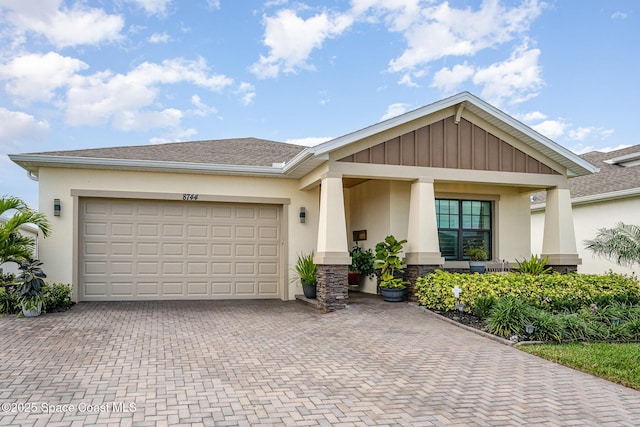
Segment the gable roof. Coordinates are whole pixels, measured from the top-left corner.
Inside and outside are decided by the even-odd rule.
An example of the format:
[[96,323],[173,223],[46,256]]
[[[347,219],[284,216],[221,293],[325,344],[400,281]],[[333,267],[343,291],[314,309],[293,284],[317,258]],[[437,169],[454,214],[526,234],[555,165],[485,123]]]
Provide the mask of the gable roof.
[[[640,194],[640,164],[634,164],[640,156],[640,144],[630,147],[608,152],[595,151],[583,154],[580,157],[599,168],[599,171],[594,174],[570,178],[569,182],[572,200],[575,203],[585,202],[608,198],[622,197],[633,194]],[[546,193],[534,193],[532,202],[537,207],[546,202]]]
[[32,175],[37,175],[39,166],[64,167],[88,167],[133,170],[157,170],[173,172],[188,172],[301,177],[326,161],[330,153],[352,143],[450,107],[457,106],[459,114],[465,109],[509,134],[565,167],[569,176],[578,176],[593,173],[598,169],[578,156],[496,108],[466,91],[401,115],[309,148],[272,141],[253,138],[244,138],[121,147],[117,147],[10,155],[10,159],[24,168]]
[[569,150],[563,147],[498,109],[468,92],[463,92],[384,121],[326,142],[309,149],[316,155],[325,154],[343,147],[354,142],[453,106],[458,106],[467,110],[510,135],[530,146],[537,151],[550,158],[566,168],[568,176],[578,176],[590,174],[598,170],[595,167]]

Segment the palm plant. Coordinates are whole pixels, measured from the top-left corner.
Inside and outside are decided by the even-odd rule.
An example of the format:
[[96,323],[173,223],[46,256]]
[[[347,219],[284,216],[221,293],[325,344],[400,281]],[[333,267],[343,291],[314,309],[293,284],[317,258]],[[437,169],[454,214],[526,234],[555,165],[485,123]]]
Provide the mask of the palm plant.
[[26,203],[19,198],[7,195],[0,197],[0,215],[13,211],[13,215],[9,218],[4,223],[0,223],[0,265],[6,262],[13,262],[19,264],[33,257],[33,250],[35,243],[34,239],[20,234],[19,228],[26,224],[32,224],[38,227],[42,233],[44,237],[48,237],[50,230],[50,226],[48,221],[44,214],[38,212],[28,207]]
[[609,259],[621,266],[626,266],[630,267],[637,263],[640,264],[640,227],[632,224],[625,224],[621,222],[611,229],[603,228],[598,229],[597,235],[594,239],[585,241],[585,247],[596,255]]

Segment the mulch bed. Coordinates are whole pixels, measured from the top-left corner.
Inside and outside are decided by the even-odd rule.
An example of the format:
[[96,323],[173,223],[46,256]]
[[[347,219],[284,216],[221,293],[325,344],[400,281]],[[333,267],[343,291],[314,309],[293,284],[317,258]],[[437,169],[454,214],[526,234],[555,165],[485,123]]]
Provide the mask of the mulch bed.
[[444,311],[446,312],[435,311],[435,313],[459,323],[483,331],[487,332],[486,324],[481,318],[465,312],[461,314],[459,311],[453,310],[455,311]]

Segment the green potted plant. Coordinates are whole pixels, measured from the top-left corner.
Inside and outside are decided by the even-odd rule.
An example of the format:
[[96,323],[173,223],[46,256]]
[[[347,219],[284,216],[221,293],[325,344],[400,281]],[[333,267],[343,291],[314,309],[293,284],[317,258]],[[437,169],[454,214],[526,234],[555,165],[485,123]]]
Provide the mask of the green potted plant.
[[486,269],[487,253],[484,247],[476,247],[472,245],[469,245],[465,253],[469,260],[469,267],[471,273],[484,273]]
[[379,286],[385,301],[394,302],[402,301],[404,297],[404,291],[408,282],[401,277],[397,277],[397,273],[404,273],[403,267],[405,263],[405,258],[400,258],[400,253],[403,249],[403,245],[408,241],[406,240],[399,241],[392,235],[388,235],[384,241],[378,243],[375,248],[376,255],[375,258],[376,268],[380,270],[379,275],[380,279]]
[[[306,298],[315,299],[316,297],[316,283],[317,267],[313,260],[314,256],[314,252],[312,252],[308,255],[298,255],[297,262],[294,269],[302,285],[304,295]],[[296,280],[295,276],[292,280]]]
[[23,261],[20,266],[21,273],[18,279],[18,288],[19,302],[22,308],[23,315],[26,317],[35,317],[41,314],[43,303],[43,288],[45,284],[44,279],[46,275],[40,267],[43,263],[38,260],[31,260],[27,261]]
[[355,244],[350,253],[352,259],[352,263],[348,269],[348,284],[351,286],[360,286],[361,278],[368,276],[373,278],[375,275],[374,256],[371,249],[364,250],[364,249],[356,245]]

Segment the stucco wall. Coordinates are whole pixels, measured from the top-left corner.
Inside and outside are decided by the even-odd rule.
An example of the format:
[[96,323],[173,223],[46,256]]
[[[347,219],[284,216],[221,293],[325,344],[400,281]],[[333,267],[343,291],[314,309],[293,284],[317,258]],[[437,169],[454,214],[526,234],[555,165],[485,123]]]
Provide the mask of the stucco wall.
[[[288,287],[288,298],[293,300],[295,293],[301,293],[300,285],[288,282],[291,272],[288,267],[294,265],[298,254],[309,253],[316,248],[319,206],[318,188],[307,191],[298,190],[298,180],[255,177],[244,177],[120,171],[113,171],[78,169],[40,168],[39,202],[40,210],[52,220],[52,234],[40,242],[40,258],[45,263],[44,268],[50,281],[72,283],[73,273],[73,245],[74,231],[73,216],[74,208],[71,190],[174,193],[189,193],[214,196],[230,196],[272,198],[290,198],[290,204],[285,206],[288,214],[288,240],[287,267],[283,273],[283,281]],[[61,217],[53,217],[53,198],[61,199]],[[302,225],[299,221],[299,210],[303,205],[306,209],[306,222]]]
[[[629,223],[639,225],[638,214],[640,210],[640,198],[625,198],[596,203],[578,204],[572,207],[577,248],[579,256],[582,260],[582,264],[578,268],[578,272],[585,273],[602,274],[610,270],[626,274],[640,274],[640,268],[637,264],[632,268],[622,267],[608,260],[593,256],[592,252],[585,249],[584,241],[595,238],[598,228],[612,228],[619,222]],[[544,225],[544,210],[531,212],[531,233],[532,253],[541,254]]]

